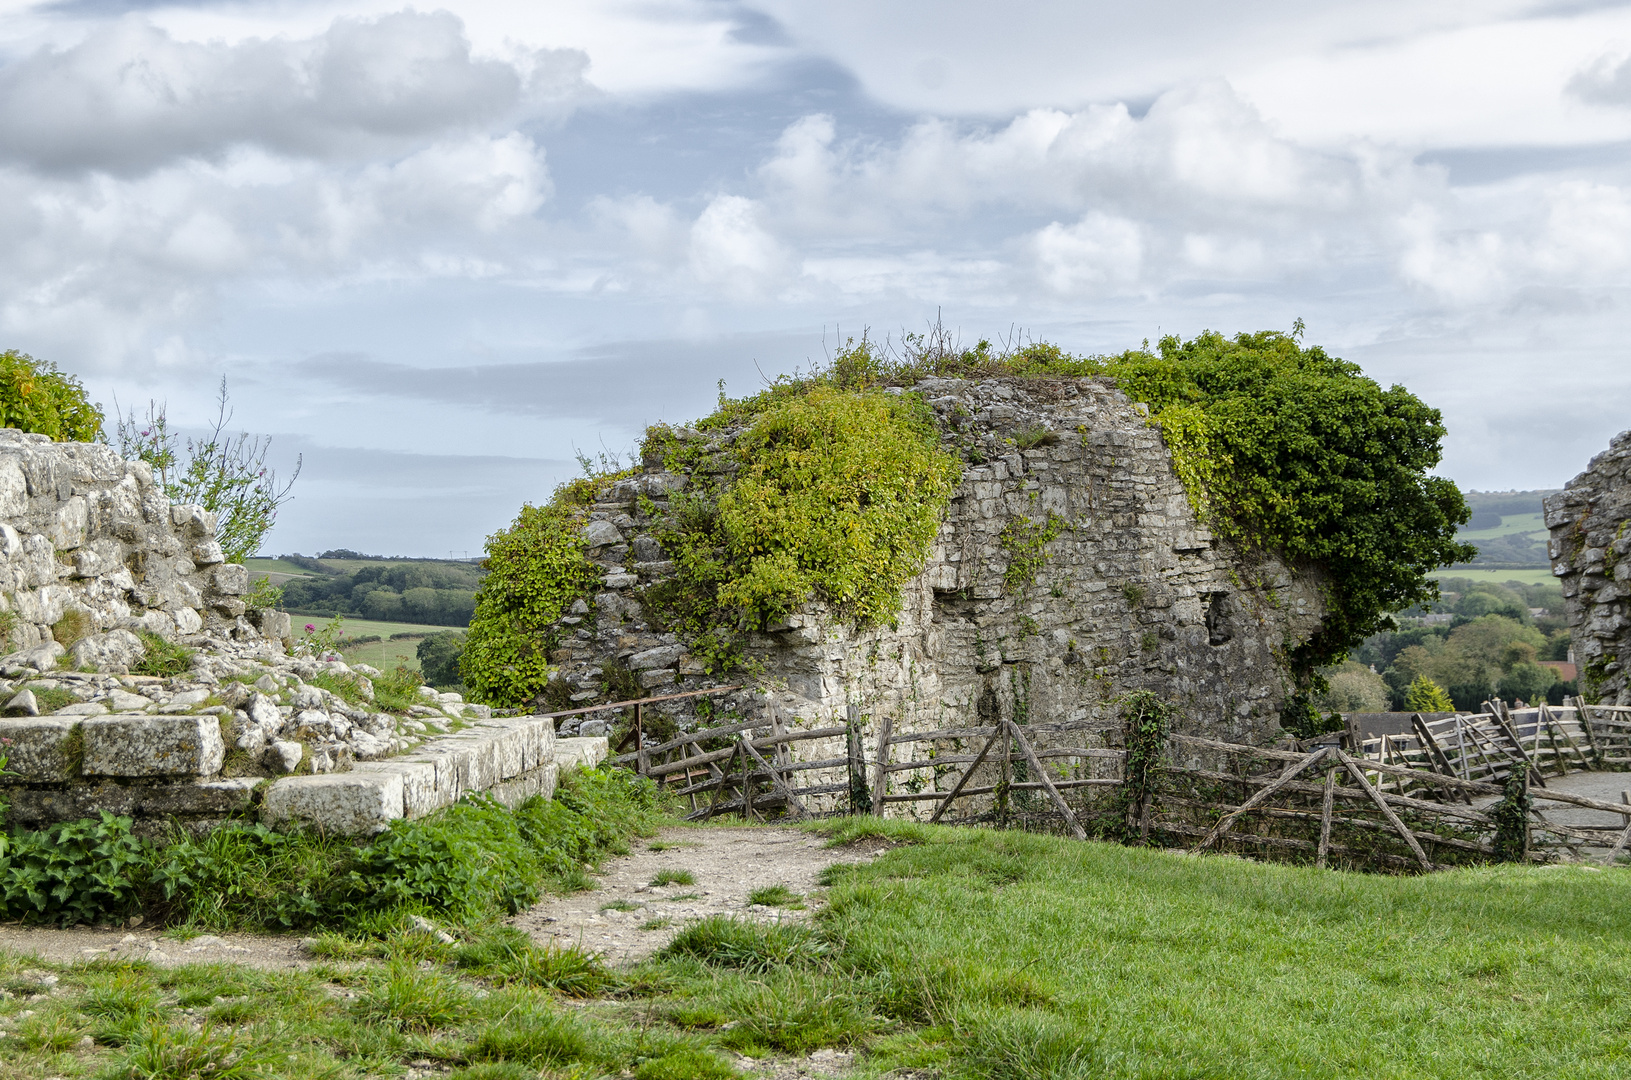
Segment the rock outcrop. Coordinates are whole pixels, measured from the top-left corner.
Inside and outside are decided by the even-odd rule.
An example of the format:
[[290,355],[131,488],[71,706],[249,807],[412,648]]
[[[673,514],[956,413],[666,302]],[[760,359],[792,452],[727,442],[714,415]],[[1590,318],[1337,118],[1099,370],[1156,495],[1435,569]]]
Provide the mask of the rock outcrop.
[[1631,660],[1631,430],[1615,436],[1607,450],[1592,459],[1586,470],[1545,501],[1546,524],[1551,533],[1550,550],[1554,574],[1560,579],[1566,602],[1583,695],[1592,703],[1631,705],[1631,682],[1626,669]]
[[[1150,689],[1177,706],[1179,729],[1263,745],[1283,736],[1277,718],[1291,684],[1285,657],[1318,628],[1323,611],[1316,577],[1212,535],[1198,521],[1161,437],[1139,407],[1103,379],[1060,379],[926,380],[914,388],[933,408],[945,445],[968,461],[925,568],[905,586],[901,613],[894,624],[857,629],[816,603],[747,640],[747,669],[758,674],[756,685],[710,707],[752,716],[764,709],[763,688],[801,727],[825,726],[859,705],[871,740],[886,715],[896,733],[968,726],[999,716],[1021,721],[1102,719],[1107,740],[1115,726],[1116,699],[1130,690]],[[661,461],[649,460],[642,475],[618,481],[593,508],[585,535],[605,578],[592,603],[581,602],[562,618],[555,701],[586,704],[631,684],[657,695],[717,685],[681,637],[657,625],[645,597],[675,572],[655,532],[674,495],[698,478],[665,472]],[[722,449],[739,430],[679,434],[705,442],[701,468],[728,468]],[[683,729],[699,720],[689,701],[647,708],[648,718],[666,709]],[[841,756],[842,748],[812,742],[803,756]]]

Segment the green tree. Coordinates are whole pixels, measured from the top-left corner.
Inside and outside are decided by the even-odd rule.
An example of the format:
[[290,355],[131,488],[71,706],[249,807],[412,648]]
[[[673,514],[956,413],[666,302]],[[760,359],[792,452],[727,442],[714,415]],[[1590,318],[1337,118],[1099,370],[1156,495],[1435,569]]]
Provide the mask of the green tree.
[[150,401],[145,418],[138,419],[134,411],[118,417],[118,437],[122,456],[146,461],[154,470],[157,480],[173,503],[200,505],[217,516],[216,538],[229,562],[239,562],[258,551],[261,542],[275,523],[277,510],[289,497],[304,460],[298,456],[292,477],[280,487],[275,472],[265,464],[271,443],[270,437],[228,434],[227,427],[232,418],[224,376],[218,392],[218,413],[207,437],[186,440],[184,454],[178,451],[179,437],[169,431],[164,405]]
[[421,672],[428,683],[438,688],[447,689],[462,685],[459,666],[465,643],[465,634],[453,631],[440,631],[429,634],[421,640],[416,650]]
[[15,350],[0,352],[0,426],[45,435],[56,441],[96,442],[101,436],[104,418],[100,405],[91,403],[78,379],[57,369],[54,364]]
[[1424,676],[1418,676],[1410,685],[1406,697],[1406,709],[1412,712],[1454,712],[1454,706],[1445,690],[1431,679]]
[[1389,688],[1381,677],[1362,664],[1348,661],[1326,674],[1327,690],[1316,698],[1316,703],[1322,712],[1381,712],[1387,709],[1390,697]]

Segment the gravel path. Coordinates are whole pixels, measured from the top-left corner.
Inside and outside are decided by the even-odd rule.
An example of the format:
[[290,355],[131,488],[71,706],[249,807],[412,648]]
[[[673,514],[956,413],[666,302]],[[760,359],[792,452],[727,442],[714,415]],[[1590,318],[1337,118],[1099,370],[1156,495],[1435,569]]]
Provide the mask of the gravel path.
[[[593,891],[547,899],[511,921],[537,941],[580,944],[619,965],[638,961],[665,945],[686,922],[715,913],[770,920],[807,918],[820,901],[818,879],[822,870],[835,863],[864,863],[889,846],[886,842],[864,843],[836,849],[826,847],[827,840],[789,827],[670,827],[650,841],[637,841],[631,854],[608,862]],[[779,885],[804,899],[802,910],[750,905],[749,894],[756,889]],[[691,884],[653,885],[663,872],[691,875]]]

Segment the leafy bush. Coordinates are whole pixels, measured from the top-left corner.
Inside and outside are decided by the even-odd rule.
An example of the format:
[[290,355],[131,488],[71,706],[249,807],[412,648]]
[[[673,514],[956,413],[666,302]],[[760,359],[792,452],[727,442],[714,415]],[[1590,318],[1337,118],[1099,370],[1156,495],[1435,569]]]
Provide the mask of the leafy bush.
[[131,819],[102,811],[100,818],[54,824],[40,831],[15,830],[0,851],[0,912],[6,918],[32,921],[89,922],[108,914],[121,914],[136,906],[147,869],[145,844],[131,834]]
[[118,417],[117,433],[121,456],[142,460],[151,466],[167,497],[174,503],[198,505],[217,516],[216,537],[229,562],[239,562],[255,553],[275,522],[278,508],[286,500],[301,470],[302,458],[297,458],[293,476],[280,487],[275,472],[266,465],[271,438],[228,434],[227,427],[232,418],[224,376],[218,394],[218,413],[207,437],[185,441],[185,460],[178,450],[178,437],[169,432],[164,405],[150,401],[145,418],[138,419],[134,412]]
[[1413,712],[1454,712],[1454,705],[1445,690],[1431,679],[1424,675],[1420,675],[1411,683],[1406,696],[1406,710]]
[[[104,813],[100,819],[54,825],[40,832],[13,831],[0,846],[0,918],[63,922],[94,921],[142,908],[207,927],[286,928],[322,925],[334,929],[388,926],[403,913],[424,913],[455,921],[473,922],[509,914],[535,899],[543,887],[571,888],[582,883],[582,867],[608,852],[625,850],[629,833],[650,831],[658,815],[654,784],[627,773],[573,772],[562,777],[556,801],[530,800],[514,810],[474,797],[422,819],[394,822],[388,831],[364,846],[310,832],[277,833],[258,824],[222,827],[201,838],[183,838],[159,847],[130,835],[130,820]],[[539,972],[553,960],[532,958]]]
[[511,527],[487,538],[485,566],[489,572],[476,595],[475,608],[459,667],[462,680],[477,700],[508,706],[526,703],[543,690],[549,673],[548,653],[556,644],[555,623],[574,600],[587,593],[601,577],[601,571],[587,559],[582,534],[586,503],[594,501],[594,485],[580,480],[560,487],[547,506],[525,505]]
[[78,379],[57,369],[53,364],[14,350],[0,352],[0,426],[49,436],[54,441],[95,442],[102,433],[103,415],[100,405],[91,403]]
[[423,703],[417,689],[424,684],[423,676],[404,665],[399,665],[373,682],[374,700],[379,708],[398,713],[405,712],[410,705]]
[[955,458],[938,448],[938,434],[920,401],[870,390],[850,391],[818,386],[801,396],[777,403],[761,412],[732,448],[741,470],[718,500],[718,534],[724,543],[729,569],[716,597],[722,606],[742,611],[759,624],[788,613],[817,593],[847,616],[863,622],[887,621],[899,611],[901,585],[922,567],[959,472]]

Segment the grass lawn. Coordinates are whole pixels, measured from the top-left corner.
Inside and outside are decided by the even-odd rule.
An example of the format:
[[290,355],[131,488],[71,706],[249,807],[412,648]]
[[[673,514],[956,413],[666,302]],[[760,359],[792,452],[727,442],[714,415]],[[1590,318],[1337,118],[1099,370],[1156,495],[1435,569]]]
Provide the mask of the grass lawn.
[[[345,616],[342,627],[344,634],[343,640],[362,636],[377,635],[385,639],[394,634],[407,634],[421,636],[434,632],[451,630],[463,632],[466,628],[435,625],[377,621]],[[321,629],[334,617],[330,616],[290,614],[297,639],[304,635],[304,626],[309,623]]]
[[1485,581],[1497,584],[1502,584],[1512,581],[1527,585],[1547,584],[1556,581],[1549,568],[1515,569],[1500,569],[1488,570],[1463,567],[1459,568],[1433,571],[1428,576],[1435,579],[1456,578],[1466,578],[1476,582]]
[[399,666],[405,666],[414,671],[421,670],[416,650],[423,637],[415,637],[366,643],[344,649],[342,654],[348,663],[366,663],[387,672]]
[[281,559],[253,557],[244,560],[243,564],[253,576],[272,574],[291,576],[316,576],[313,572]]
[[[497,926],[466,928],[453,945],[401,931],[368,941],[323,937],[318,946],[336,959],[372,954],[383,962],[362,968],[264,974],[200,967],[160,973],[136,964],[59,967],[64,986],[52,997],[23,997],[19,962],[3,974],[18,996],[0,1003],[11,1024],[0,1076],[239,1076],[238,1072],[146,1066],[184,1044],[233,1045],[243,1061],[266,1061],[265,1076],[394,1076],[424,1057],[469,1080],[615,1075],[651,1080],[733,1077],[733,1055],[804,1055],[825,1045],[856,1048],[859,1076],[923,1069],[951,1080],[1083,1080],[1090,1077],[1612,1078],[1631,1070],[1631,873],[1573,868],[1491,868],[1392,878],[1154,851],[1026,834],[854,819],[827,825],[841,841],[882,834],[902,843],[867,865],[832,869],[827,905],[812,928],[706,919],[681,933],[667,953],[628,972],[604,972],[569,950],[544,950]],[[88,1032],[95,1050],[71,1049]]]

